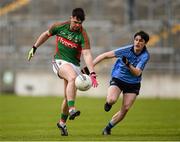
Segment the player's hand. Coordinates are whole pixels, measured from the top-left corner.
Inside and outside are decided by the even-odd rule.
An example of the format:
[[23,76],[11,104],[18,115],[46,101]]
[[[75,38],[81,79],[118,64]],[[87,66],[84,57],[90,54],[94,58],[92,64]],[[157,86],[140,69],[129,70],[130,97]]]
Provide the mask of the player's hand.
[[32,57],[33,57],[35,53],[37,48],[34,46],[33,46],[28,53],[28,61],[30,61]]
[[91,72],[90,74],[91,82],[92,80],[92,85],[94,88],[98,86],[98,83],[96,79],[96,73],[95,72]]
[[88,68],[87,67],[86,65],[82,70],[81,68],[81,72],[84,74],[85,74],[89,75],[90,73]]
[[122,60],[127,67],[129,67],[130,64],[128,60],[124,55],[122,58]]

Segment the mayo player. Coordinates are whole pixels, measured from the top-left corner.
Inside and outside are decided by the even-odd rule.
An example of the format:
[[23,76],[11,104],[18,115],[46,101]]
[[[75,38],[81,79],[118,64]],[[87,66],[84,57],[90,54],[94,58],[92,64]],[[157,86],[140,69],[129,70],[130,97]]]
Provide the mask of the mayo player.
[[44,43],[48,39],[52,36],[56,36],[56,48],[54,57],[52,61],[53,69],[55,73],[59,78],[64,80],[64,99],[61,106],[61,112],[59,121],[57,125],[60,130],[62,136],[68,136],[68,130],[67,132],[66,122],[69,115],[69,120],[74,120],[75,118],[76,117],[80,115],[80,111],[76,109],[75,104],[76,94],[77,90],[75,86],[75,80],[77,76],[80,71],[80,62],[81,52],[82,54],[85,62],[90,72],[90,76],[92,81],[92,86],[97,88],[98,84],[96,78],[96,74],[94,70],[92,57],[90,45],[89,41],[88,36],[85,29],[82,26],[82,24],[85,19],[85,14],[83,9],[81,8],[75,8],[72,12],[72,16],[71,16],[69,21],[61,23],[55,23],[46,31],[41,34],[37,39],[35,43],[31,49],[28,54],[28,60],[30,61],[31,59],[34,55],[38,47]]

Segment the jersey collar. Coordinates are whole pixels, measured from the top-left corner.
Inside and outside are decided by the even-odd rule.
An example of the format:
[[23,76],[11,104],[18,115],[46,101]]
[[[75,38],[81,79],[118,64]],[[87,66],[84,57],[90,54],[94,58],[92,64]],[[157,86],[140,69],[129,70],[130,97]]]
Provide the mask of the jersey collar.
[[138,54],[137,55],[134,51],[134,44],[130,50],[134,53],[135,56],[139,56],[146,51],[146,46],[144,47],[142,51]]
[[74,31],[70,29],[70,22],[69,25],[69,31],[74,32],[78,32],[76,33],[82,32],[83,27],[81,26],[82,27],[78,30]]

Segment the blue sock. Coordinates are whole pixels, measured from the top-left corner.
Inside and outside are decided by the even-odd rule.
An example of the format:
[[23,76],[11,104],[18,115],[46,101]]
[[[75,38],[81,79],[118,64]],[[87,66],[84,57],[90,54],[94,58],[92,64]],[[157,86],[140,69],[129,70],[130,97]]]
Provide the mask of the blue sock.
[[111,120],[106,127],[107,130],[110,130],[115,126]]

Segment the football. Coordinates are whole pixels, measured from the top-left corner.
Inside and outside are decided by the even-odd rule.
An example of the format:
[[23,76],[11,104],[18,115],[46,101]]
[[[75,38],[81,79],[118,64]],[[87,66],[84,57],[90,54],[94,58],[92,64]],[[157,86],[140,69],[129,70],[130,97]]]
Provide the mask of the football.
[[81,91],[86,91],[88,90],[92,87],[92,83],[91,78],[86,74],[82,74],[84,75],[78,75],[75,80],[75,85],[77,89]]

